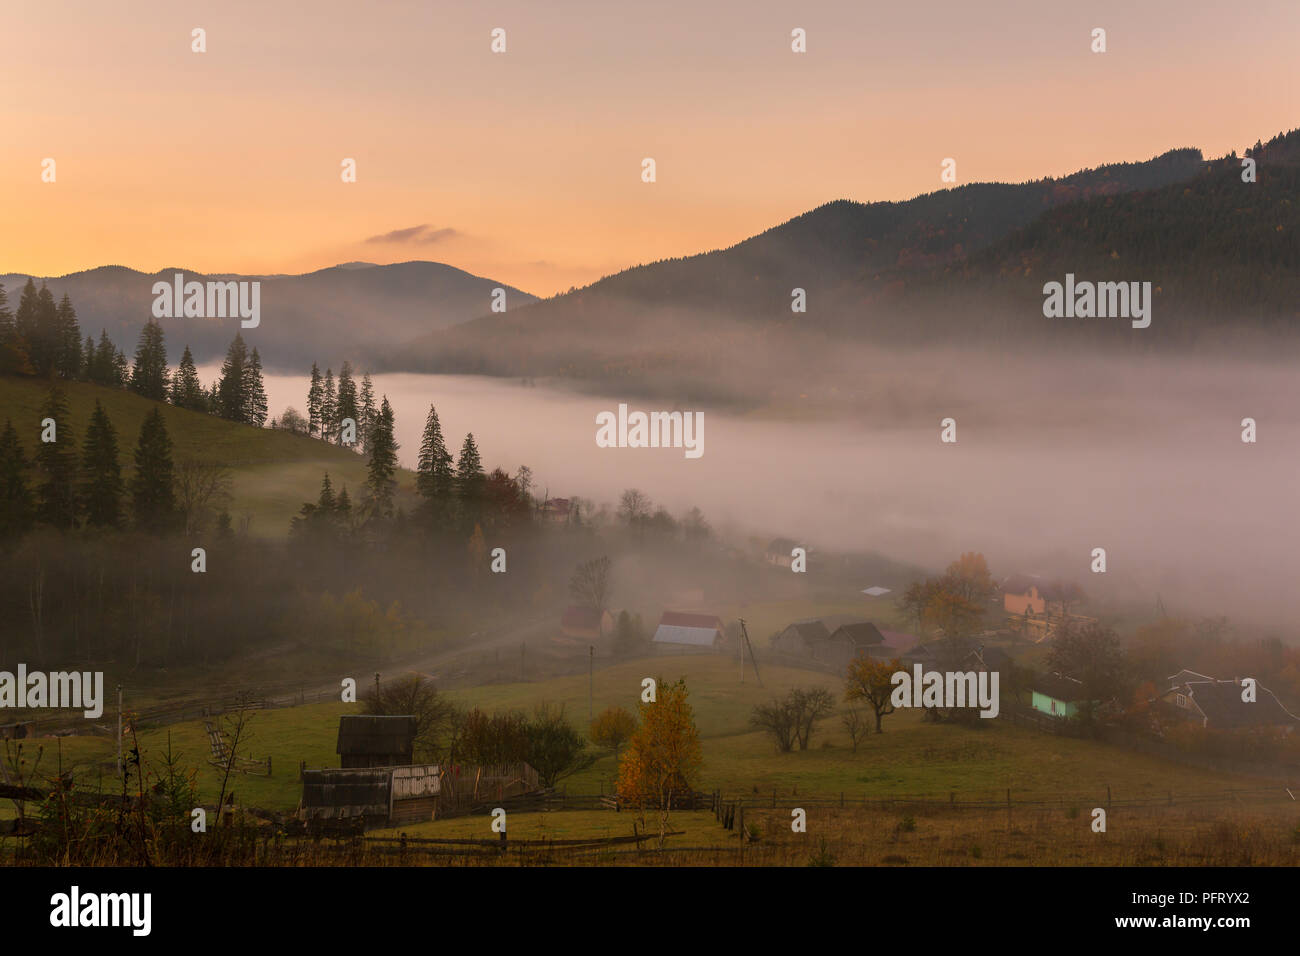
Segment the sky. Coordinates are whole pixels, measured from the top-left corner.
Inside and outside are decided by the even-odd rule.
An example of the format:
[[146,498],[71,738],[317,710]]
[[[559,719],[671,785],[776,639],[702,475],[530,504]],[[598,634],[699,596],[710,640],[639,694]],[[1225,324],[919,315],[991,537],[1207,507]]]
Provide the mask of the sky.
[[[1296,53],[1300,2],[1269,0],[1240,4],[1186,0],[839,2],[649,2],[498,0],[494,2],[159,0],[7,0],[0,24],[0,271],[54,276],[107,264],[253,274],[304,272],[348,261],[436,260],[546,296],[633,265],[728,246],[832,199],[899,200],[941,188],[940,162],[956,159],[957,182],[1023,181],[1194,146],[1215,157],[1300,125]],[[791,51],[793,29],[806,30],[807,53]],[[1106,29],[1107,52],[1090,51],[1096,27]],[[493,28],[505,29],[506,52],[491,52]],[[343,159],[356,160],[356,183],[341,181]],[[642,159],[656,160],[656,182],[642,182]],[[194,28],[206,30],[206,53],[191,51]],[[43,160],[55,159],[55,182],[42,182]]]

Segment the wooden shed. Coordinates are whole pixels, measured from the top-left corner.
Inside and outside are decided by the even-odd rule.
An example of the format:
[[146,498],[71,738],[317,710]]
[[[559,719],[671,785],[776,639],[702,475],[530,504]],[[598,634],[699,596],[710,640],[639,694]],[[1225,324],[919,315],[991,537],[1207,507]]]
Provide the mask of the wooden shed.
[[341,767],[347,769],[400,766],[413,764],[413,746],[417,728],[417,718],[411,716],[345,715],[340,718],[336,752],[339,756]]

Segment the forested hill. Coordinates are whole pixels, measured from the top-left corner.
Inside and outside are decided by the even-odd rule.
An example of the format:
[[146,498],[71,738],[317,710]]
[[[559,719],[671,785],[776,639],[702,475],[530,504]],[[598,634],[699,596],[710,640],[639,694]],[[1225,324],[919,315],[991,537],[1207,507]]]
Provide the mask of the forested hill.
[[[631,268],[576,291],[501,314],[486,315],[451,329],[435,332],[389,355],[393,367],[540,374],[556,366],[586,362],[602,349],[601,339],[629,334],[628,325],[695,314],[703,319],[786,322],[790,317],[791,289],[803,288],[815,305],[809,312],[826,318],[830,303],[852,303],[876,280],[961,260],[1058,206],[1092,197],[1107,197],[1193,178],[1205,167],[1200,151],[1180,148],[1145,162],[1108,165],[1067,176],[1019,184],[972,184],[931,193],[903,202],[862,203],[845,200],[830,202],[729,248]],[[563,339],[564,349],[552,348]]]
[[[1296,330],[1300,132],[1291,132],[1246,151],[1257,163],[1256,182],[1242,182],[1242,159],[1234,155],[1206,162],[1195,148],[1174,150],[1147,162],[1118,164],[1019,185],[972,184],[895,203],[831,202],[725,250],[633,268],[577,291],[500,315],[490,315],[425,337],[388,359],[399,368],[515,375],[555,375],[594,380],[686,377],[704,370],[701,355],[731,352],[809,331],[827,341],[922,344],[935,341],[1120,340],[1127,323],[1055,324],[1042,316],[1043,284],[1072,273],[1082,279],[1151,282],[1158,316],[1141,346]],[[807,312],[790,309],[795,288],[806,293]]]

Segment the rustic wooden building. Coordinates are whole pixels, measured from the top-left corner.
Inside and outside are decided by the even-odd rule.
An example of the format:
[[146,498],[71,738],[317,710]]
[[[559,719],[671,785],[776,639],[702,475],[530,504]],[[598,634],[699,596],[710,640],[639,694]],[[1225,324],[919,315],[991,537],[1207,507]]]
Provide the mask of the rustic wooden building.
[[399,766],[413,764],[413,746],[417,728],[417,718],[412,716],[345,715],[340,718],[336,751],[342,768],[349,769]]

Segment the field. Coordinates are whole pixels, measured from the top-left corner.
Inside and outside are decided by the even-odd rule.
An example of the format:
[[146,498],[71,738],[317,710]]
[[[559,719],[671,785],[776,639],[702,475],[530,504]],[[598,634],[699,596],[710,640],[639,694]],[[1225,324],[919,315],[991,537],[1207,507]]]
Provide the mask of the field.
[[[597,670],[594,683],[594,711],[617,705],[636,712],[643,677],[686,678],[705,757],[698,788],[754,798],[807,795],[854,800],[928,795],[945,799],[955,791],[958,800],[1004,799],[1009,788],[1015,801],[1065,798],[1099,805],[1109,790],[1113,800],[1158,799],[1173,794],[1217,792],[1259,786],[1251,779],[1189,767],[1091,741],[1053,736],[990,719],[974,727],[924,722],[919,711],[900,711],[885,718],[882,733],[869,735],[854,754],[837,716],[820,723],[808,750],[779,753],[766,736],[747,725],[752,705],[797,686],[825,685],[838,695],[838,681],[830,675],[787,668],[763,667],[764,688],[755,685],[751,671],[742,685],[736,662],[710,655],[633,660]],[[233,784],[242,803],[277,810],[293,809],[301,795],[296,773],[301,760],[310,768],[338,766],[334,751],[339,714],[357,712],[360,706],[329,702],[254,712],[246,753],[256,758],[272,757],[273,776],[238,775]],[[587,709],[586,675],[528,683],[499,684],[447,692],[461,704],[487,709],[529,709],[543,702],[563,706],[570,720],[585,730]],[[156,761],[169,743],[186,765],[197,767],[202,797],[213,800],[221,785],[217,772],[207,765],[208,745],[201,720],[139,731],[139,742],[147,760]],[[46,749],[41,768],[52,774],[58,762],[82,779],[95,780],[106,763],[105,780],[112,777],[114,742],[100,735],[37,740]],[[606,753],[591,767],[562,783],[572,793],[608,793],[616,773],[615,756]]]
[[[133,453],[144,418],[155,406],[161,410],[173,447],[173,459],[178,462],[188,458],[218,460],[231,467],[232,499],[228,509],[237,526],[245,518],[251,533],[264,537],[286,536],[289,522],[304,502],[318,497],[323,472],[329,472],[336,491],[346,484],[355,499],[366,477],[365,458],[347,449],[279,430],[260,429],[146,399],[126,391],[83,383],[62,382],[72,421],[58,424],[62,434],[70,434],[79,447],[97,399],[117,429],[119,457],[124,478],[129,481],[133,466]],[[12,421],[30,459],[39,438],[39,410],[49,391],[46,381],[0,375],[0,404],[4,418]],[[399,479],[403,488],[413,487],[413,476],[401,471]]]

